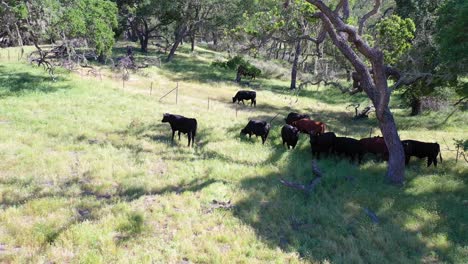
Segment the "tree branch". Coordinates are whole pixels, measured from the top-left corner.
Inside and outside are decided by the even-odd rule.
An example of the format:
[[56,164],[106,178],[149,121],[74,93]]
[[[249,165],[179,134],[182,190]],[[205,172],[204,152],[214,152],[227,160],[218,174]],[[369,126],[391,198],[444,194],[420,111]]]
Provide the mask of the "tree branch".
[[315,160],[313,160],[312,163],[312,171],[315,176],[316,176],[309,184],[305,185],[297,183],[287,181],[283,179],[280,179],[280,182],[284,185],[288,187],[289,187],[303,191],[309,195],[318,184],[321,181],[322,175],[321,171],[318,168]]
[[369,18],[378,13],[379,10],[381,5],[381,0],[375,0],[373,9],[363,16],[359,21],[359,25],[358,34],[361,35],[362,35],[365,23]]

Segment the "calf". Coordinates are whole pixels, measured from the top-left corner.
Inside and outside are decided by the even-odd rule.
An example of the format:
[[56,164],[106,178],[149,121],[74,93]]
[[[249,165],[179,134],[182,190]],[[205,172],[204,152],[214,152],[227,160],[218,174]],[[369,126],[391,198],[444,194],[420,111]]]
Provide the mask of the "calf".
[[294,112],[290,112],[286,118],[285,117],[286,124],[291,125],[292,125],[293,122],[302,119],[310,119],[310,116],[305,114],[301,114]]
[[234,97],[232,99],[234,104],[237,100],[238,103],[242,102],[245,105],[244,100],[251,100],[251,106],[253,105],[255,108],[256,104],[256,93],[255,91],[251,91],[241,90],[242,91],[238,91]]
[[360,140],[359,141],[364,152],[367,153],[371,153],[381,158],[386,161],[388,161],[389,157],[389,152],[383,137],[374,137],[372,138],[364,138]]
[[172,131],[172,143],[174,139],[175,132],[178,131],[179,141],[180,139],[180,134],[183,133],[188,135],[188,146],[190,146],[191,141],[192,143],[192,148],[195,139],[197,127],[197,123],[196,119],[192,118],[187,118],[179,115],[175,115],[166,113],[163,116],[162,122],[164,123],[168,122],[170,124]]
[[248,134],[250,139],[253,133],[256,136],[261,136],[262,140],[262,144],[264,144],[268,136],[270,128],[270,124],[265,121],[255,120],[249,120],[249,122],[246,126],[246,127],[241,130],[241,135],[244,134]]
[[320,157],[320,153],[322,152],[328,154],[328,153],[333,151],[336,135],[332,132],[327,132],[327,133],[316,135],[311,134],[310,137],[310,141],[312,153],[313,156],[315,154],[317,159],[321,158]]
[[403,140],[402,143],[404,148],[405,156],[405,162],[406,166],[409,162],[412,155],[419,158],[423,158],[427,157],[427,168],[433,163],[436,168],[437,166],[437,156],[440,155],[440,160],[442,163],[442,158],[440,150],[440,147],[438,143],[429,143],[412,140]]
[[299,129],[300,132],[310,134],[316,135],[317,134],[322,134],[325,132],[326,124],[321,122],[308,119],[304,118],[293,122],[292,123],[293,126]]
[[339,155],[342,154],[349,157],[353,162],[355,157],[357,155],[359,165],[361,163],[364,152],[358,140],[352,138],[344,137],[336,137],[335,140],[333,149],[335,153]]
[[291,146],[294,149],[298,141],[299,135],[299,130],[296,128],[290,125],[285,125],[282,127],[281,134],[283,142],[283,146],[286,143],[288,150]]

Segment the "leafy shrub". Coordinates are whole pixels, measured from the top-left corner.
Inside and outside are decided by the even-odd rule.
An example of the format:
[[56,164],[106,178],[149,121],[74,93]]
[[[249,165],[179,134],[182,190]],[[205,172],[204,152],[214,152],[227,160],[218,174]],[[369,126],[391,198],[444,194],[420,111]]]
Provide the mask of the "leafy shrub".
[[213,62],[212,62],[211,66],[216,67],[225,68],[226,70],[227,66],[227,62],[224,62],[217,60]]
[[242,65],[246,67],[249,65],[250,65],[250,63],[246,61],[240,56],[236,56],[226,62],[227,67],[232,70],[235,70],[239,67],[238,66]]
[[219,67],[232,70],[238,70],[239,67],[242,66],[242,70],[245,76],[250,76],[253,78],[260,76],[262,71],[258,68],[242,58],[241,56],[236,56],[225,62],[219,61],[219,60],[212,62],[211,66],[215,67]]

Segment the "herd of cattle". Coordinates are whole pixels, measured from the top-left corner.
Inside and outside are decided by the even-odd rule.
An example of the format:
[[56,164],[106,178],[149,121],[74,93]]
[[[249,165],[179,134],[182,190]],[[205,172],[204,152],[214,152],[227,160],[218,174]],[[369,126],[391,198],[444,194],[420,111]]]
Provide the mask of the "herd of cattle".
[[[333,154],[337,156],[343,155],[351,159],[352,163],[357,158],[358,163],[361,163],[363,156],[367,153],[375,155],[378,159],[387,161],[389,157],[389,153],[383,137],[371,137],[358,140],[353,138],[345,137],[338,137],[334,132],[325,132],[326,128],[326,124],[322,122],[311,120],[309,115],[292,112],[285,118],[286,123],[281,130],[283,145],[286,145],[288,149],[295,148],[299,139],[299,133],[309,134],[312,153],[318,160],[322,153],[328,155]],[[439,144],[422,142],[414,140],[403,140],[402,142],[405,155],[405,163],[408,164],[411,157],[426,158],[428,168],[432,163],[437,168],[437,156],[440,155],[440,161],[442,161]],[[165,113],[161,122],[168,122],[172,130],[172,142],[176,131],[180,139],[180,133],[188,134],[188,146],[193,143],[196,135],[197,125],[196,119]],[[241,135],[260,136],[264,145],[271,128],[271,123],[261,120],[249,120],[248,124],[240,131]],[[239,91],[233,98],[233,103],[238,102],[244,103],[243,100],[251,100],[251,105],[256,105],[256,95],[255,91]]]

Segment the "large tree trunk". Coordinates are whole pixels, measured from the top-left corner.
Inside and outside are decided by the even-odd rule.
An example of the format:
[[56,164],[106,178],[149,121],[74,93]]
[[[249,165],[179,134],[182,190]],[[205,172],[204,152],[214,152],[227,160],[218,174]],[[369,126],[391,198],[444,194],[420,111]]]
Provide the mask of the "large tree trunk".
[[145,53],[149,52],[148,51],[148,44],[149,38],[147,34],[145,33],[139,36],[141,51]]
[[299,57],[301,53],[301,42],[299,39],[296,44],[295,51],[294,59],[292,67],[291,76],[291,80],[290,89],[292,90],[296,89],[297,71]]
[[213,42],[213,46],[216,47],[217,47],[218,43],[218,38],[216,33],[214,31],[212,34]]
[[382,113],[377,113],[377,116],[380,116],[379,121],[379,126],[383,136],[388,149],[389,153],[388,169],[386,174],[386,178],[389,183],[397,185],[401,185],[404,181],[404,177],[405,163],[403,146],[400,140],[395,122],[392,114],[389,108],[387,106]]
[[194,52],[195,44],[195,33],[191,33],[190,35],[191,45],[191,52]]
[[409,115],[414,116],[419,115],[422,111],[422,103],[420,99],[421,98],[413,97],[412,96],[410,104],[411,106],[411,114]]

